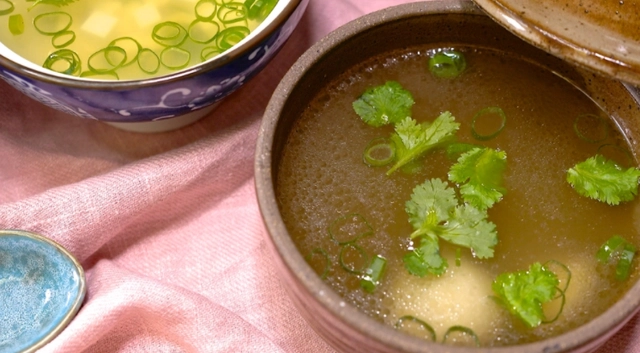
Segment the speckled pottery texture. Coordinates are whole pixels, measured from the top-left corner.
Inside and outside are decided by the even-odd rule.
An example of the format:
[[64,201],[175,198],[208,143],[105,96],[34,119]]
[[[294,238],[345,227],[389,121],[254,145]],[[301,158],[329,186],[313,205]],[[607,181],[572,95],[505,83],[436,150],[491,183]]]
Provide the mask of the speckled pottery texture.
[[0,234],[0,353],[33,352],[48,342],[65,328],[78,311],[83,301],[86,291],[84,271],[75,258],[59,245],[39,235],[27,232],[14,230],[2,230]]
[[[589,70],[580,69],[523,41],[496,23],[469,0],[419,2],[402,5],[364,16],[336,30],[310,48],[294,65],[283,79],[272,97],[265,113],[258,139],[255,164],[255,178],[257,197],[268,236],[268,243],[273,253],[282,279],[294,303],[303,317],[331,346],[342,352],[357,353],[425,352],[436,353],[557,353],[561,352],[584,353],[594,351],[624,325],[640,309],[640,284],[636,283],[622,299],[599,317],[570,332],[534,343],[496,348],[470,348],[449,346],[425,341],[402,333],[367,316],[346,302],[323,281],[306,262],[289,235],[280,213],[275,191],[277,171],[283,147],[293,124],[312,98],[325,83],[364,59],[389,50],[423,43],[458,43],[462,45],[475,45],[518,53],[565,77],[588,95],[603,108],[629,136],[640,136],[640,110],[635,92],[617,80],[598,75]],[[639,153],[638,141],[630,140],[630,144],[635,153]]]
[[640,87],[640,0],[617,0],[613,1],[581,0],[473,0],[478,4],[496,21],[530,43],[566,60]]
[[101,82],[84,80],[48,75],[15,63],[0,55],[0,77],[17,89],[32,98],[53,108],[78,117],[118,123],[157,121],[181,116],[208,107],[234,92],[255,75],[274,57],[296,27],[308,3],[308,0],[293,0],[287,4],[281,15],[281,20],[274,21],[258,34],[239,51],[231,51],[203,64],[169,75],[149,80]]

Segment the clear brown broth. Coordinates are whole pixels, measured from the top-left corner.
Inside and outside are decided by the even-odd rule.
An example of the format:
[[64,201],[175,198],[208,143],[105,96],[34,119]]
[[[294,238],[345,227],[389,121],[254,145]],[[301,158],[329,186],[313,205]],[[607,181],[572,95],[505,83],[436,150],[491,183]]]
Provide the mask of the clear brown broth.
[[[475,330],[483,346],[503,346],[534,341],[565,332],[590,320],[610,307],[637,280],[637,271],[624,283],[616,282],[596,261],[595,254],[599,246],[616,233],[638,244],[640,204],[636,201],[613,207],[579,196],[565,180],[566,170],[596,153],[601,144],[612,144],[627,148],[625,140],[612,123],[607,141],[592,144],[579,138],[573,131],[574,117],[586,113],[608,116],[593,101],[565,80],[537,65],[515,55],[484,48],[461,47],[467,58],[467,70],[455,80],[437,79],[429,74],[426,64],[431,47],[415,47],[388,53],[364,62],[330,82],[312,101],[293,127],[286,143],[278,169],[276,192],[283,220],[303,256],[321,248],[328,253],[332,264],[325,280],[346,300],[379,321],[393,325],[401,315],[411,314],[419,304],[406,298],[426,291],[438,281],[481,271],[480,289],[454,287],[463,301],[474,302],[470,298],[476,294],[479,298],[466,310],[477,311],[477,303],[491,307],[491,320],[476,319],[458,322]],[[447,179],[447,172],[452,164],[443,151],[435,151],[424,157],[422,170],[414,174],[397,172],[389,177],[384,174],[388,167],[373,168],[363,164],[362,153],[368,142],[377,137],[390,135],[392,127],[374,128],[363,124],[350,105],[367,88],[389,80],[397,80],[414,95],[413,119],[430,122],[443,111],[451,111],[461,125],[457,140],[479,144],[507,151],[508,165],[505,175],[506,196],[489,211],[489,219],[496,224],[499,239],[494,258],[486,260],[475,259],[468,249],[462,249],[461,267],[455,266],[455,247],[440,241],[441,249],[449,264],[449,270],[441,279],[409,277],[401,260],[410,245],[409,236],[412,230],[404,206],[415,186],[431,178]],[[573,272],[565,309],[557,321],[530,330],[492,301],[484,302],[491,280],[500,273],[525,269],[533,263],[555,260],[567,265]],[[374,233],[357,241],[369,255],[380,254],[388,260],[385,276],[374,293],[367,293],[359,288],[360,279],[338,266],[339,245],[330,239],[327,229],[340,215],[359,213],[373,226]],[[508,118],[506,128],[496,138],[486,142],[473,140],[470,129],[471,119],[478,110],[489,106],[501,106]],[[433,317],[419,317],[434,327],[439,335],[460,316],[477,313],[461,313],[445,308],[446,315],[434,309],[421,309],[421,313],[434,312]],[[321,257],[316,256],[309,262],[320,274],[323,266]],[[432,306],[439,306],[448,294],[432,294]],[[398,284],[398,279],[406,279],[411,285]]]

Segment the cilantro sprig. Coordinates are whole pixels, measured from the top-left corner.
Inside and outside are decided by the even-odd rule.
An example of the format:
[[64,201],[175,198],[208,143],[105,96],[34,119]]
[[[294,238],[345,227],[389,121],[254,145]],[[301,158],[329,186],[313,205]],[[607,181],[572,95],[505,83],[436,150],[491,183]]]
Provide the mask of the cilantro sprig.
[[429,273],[437,275],[444,273],[447,267],[447,262],[440,254],[438,240],[442,239],[456,245],[469,248],[479,258],[489,258],[494,256],[494,247],[497,243],[497,233],[495,229],[495,224],[487,220],[487,213],[480,210],[469,204],[459,204],[454,191],[447,183],[437,178],[428,180],[414,188],[411,199],[406,202],[405,208],[415,232],[411,234],[412,241],[419,243],[413,250],[403,258],[406,269],[411,273],[418,276],[424,276]]
[[555,299],[558,291],[559,279],[555,273],[546,269],[541,263],[534,263],[525,271],[519,271],[501,274],[496,278],[492,284],[492,289],[511,313],[522,319],[525,324],[531,328],[539,326],[545,318],[542,305]]
[[633,168],[624,169],[614,162],[598,154],[576,165],[568,170],[566,179],[580,195],[594,199],[612,205],[617,205],[622,202],[633,200],[637,194],[638,186],[638,180],[640,177],[640,170]]
[[395,125],[395,133],[391,136],[391,140],[394,141],[396,148],[396,163],[386,172],[388,176],[400,168],[412,162],[423,155],[430,150],[452,140],[460,125],[459,123],[455,122],[455,118],[450,112],[446,111],[439,115],[433,122],[418,124],[414,119],[407,117],[403,120]]
[[507,157],[506,152],[484,147],[484,148],[476,147],[464,153],[458,158],[457,163],[452,166],[448,175],[450,181],[461,184],[460,191],[465,202],[467,202],[481,210],[485,210],[491,207],[502,198],[506,191],[502,185],[503,173],[506,167],[506,163]]
[[411,111],[414,101],[411,93],[403,88],[400,83],[393,81],[388,81],[383,85],[369,88],[356,100],[352,104],[353,108],[363,121],[371,126],[378,127],[389,124],[395,124],[412,115]]

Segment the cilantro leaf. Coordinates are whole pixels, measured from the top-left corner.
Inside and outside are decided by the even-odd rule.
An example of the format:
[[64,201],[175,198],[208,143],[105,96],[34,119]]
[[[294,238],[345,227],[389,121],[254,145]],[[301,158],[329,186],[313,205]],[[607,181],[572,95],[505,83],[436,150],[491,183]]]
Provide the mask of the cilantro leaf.
[[354,110],[361,118],[366,123],[371,126],[378,127],[392,123],[392,125],[406,118],[411,116],[411,108],[415,102],[410,92],[406,90],[397,81],[387,81],[384,85],[373,87],[368,89],[356,100],[352,104]]
[[448,266],[447,261],[440,255],[439,246],[437,238],[426,236],[422,236],[418,238],[419,244],[414,250],[403,257],[404,264],[409,273],[421,277],[431,274],[438,275],[443,274]]
[[617,205],[621,202],[626,201],[631,201],[637,195],[638,183],[640,176],[640,171],[636,168],[629,168],[625,170],[614,162],[598,154],[576,165],[568,170],[566,179],[580,195],[613,205]]
[[453,244],[469,248],[473,251],[474,255],[480,258],[488,258],[493,257],[494,253],[493,247],[497,244],[497,235],[494,224],[488,221],[486,212],[480,210],[470,205],[459,205],[455,195],[455,191],[445,182],[437,178],[428,180],[414,188],[411,198],[404,206],[414,230],[410,237],[420,241],[420,246],[404,258],[405,266],[412,274],[423,276],[428,273],[439,274],[443,273],[446,268],[446,261],[440,257],[437,241],[440,238]]
[[502,185],[502,178],[504,170],[506,166],[506,153],[503,151],[497,151],[493,149],[484,147],[485,148],[474,148],[469,151],[462,154],[458,159],[457,163],[452,166],[448,175],[450,181],[461,184],[460,191],[465,201],[481,210],[485,210],[491,207],[502,198],[506,191]]
[[440,233],[441,238],[451,243],[470,248],[478,258],[492,258],[494,254],[494,248],[498,241],[495,224],[488,221],[486,213],[470,205],[460,205],[455,208],[446,225],[446,230]]
[[492,289],[503,302],[511,313],[517,316],[521,319],[530,327],[536,327],[540,325],[544,318],[544,313],[541,305],[554,299],[556,294],[559,281],[556,275],[539,263],[535,263],[531,265],[527,271],[518,271],[510,273],[504,273],[499,275],[492,284]]
[[408,116],[395,125],[395,132],[391,138],[396,144],[396,162],[386,173],[388,176],[398,169],[418,158],[431,149],[451,140],[459,128],[460,124],[456,122],[452,114],[447,111],[438,116],[432,123],[419,124]]

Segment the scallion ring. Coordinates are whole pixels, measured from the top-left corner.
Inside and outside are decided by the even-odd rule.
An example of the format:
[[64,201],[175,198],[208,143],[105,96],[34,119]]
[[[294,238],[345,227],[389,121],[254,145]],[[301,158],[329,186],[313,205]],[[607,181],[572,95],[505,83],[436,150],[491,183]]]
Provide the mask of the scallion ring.
[[[547,324],[555,322],[559,317],[563,311],[566,302],[566,298],[565,291],[564,291],[558,287],[556,287],[560,295],[559,296],[561,299],[561,303],[558,311],[554,317],[552,319],[548,320],[542,320],[541,323],[543,324]],[[556,299],[558,298],[557,296]]]
[[218,34],[220,30],[220,27],[218,23],[214,21],[197,19],[192,21],[188,28],[188,32],[189,38],[193,41],[197,43],[206,44],[212,42]]
[[370,293],[375,290],[383,275],[386,267],[387,260],[380,255],[373,256],[373,258],[368,268],[364,271],[363,276],[361,280],[361,287],[366,291]]
[[166,47],[173,47],[181,45],[186,39],[188,35],[187,30],[178,23],[170,21],[166,21],[155,25],[152,31],[152,39],[157,43]]
[[393,327],[397,330],[402,330],[405,322],[410,322],[414,323],[418,325],[429,334],[432,341],[436,343],[436,333],[432,326],[431,326],[424,321],[411,315],[406,315],[401,317],[400,317]]
[[435,76],[439,78],[445,78],[449,79],[457,77],[466,69],[466,60],[463,54],[458,51],[450,49],[446,49],[437,52],[431,56],[428,62],[429,71]]
[[306,257],[305,255],[305,260],[312,265],[316,257],[320,256],[322,261],[324,261],[324,265],[322,271],[319,275],[321,279],[326,279],[330,270],[331,262],[328,255],[326,251],[320,248],[316,248],[311,251]]
[[634,167],[635,165],[633,158],[629,150],[625,148],[615,144],[603,144],[598,148],[596,153],[601,155],[608,159],[613,161],[620,166],[625,168]]
[[126,53],[128,60],[121,65],[122,67],[127,66],[137,61],[142,47],[139,42],[135,39],[131,37],[121,37],[111,41],[108,46],[112,46],[122,48]]
[[74,31],[67,30],[65,31],[59,32],[52,36],[51,42],[53,47],[56,48],[62,48],[66,47],[70,45],[75,41],[76,37],[76,35]]
[[170,69],[177,70],[187,67],[190,61],[191,57],[191,53],[183,48],[177,47],[167,47],[161,52],[160,57],[160,61],[162,65]]
[[341,245],[352,243],[365,236],[373,234],[373,228],[363,216],[357,213],[352,213],[339,217],[330,224],[328,228],[328,232],[332,240]]
[[229,49],[240,42],[243,39],[251,32],[247,27],[241,27],[235,26],[224,29],[220,32],[216,38],[216,43],[219,48],[223,50]]
[[258,0],[251,4],[245,3],[249,9],[248,13],[248,17],[253,20],[257,20],[260,21],[264,20],[275,7],[278,0]]
[[201,59],[203,62],[215,57],[216,57],[222,53],[222,50],[220,49],[216,46],[207,46],[209,47],[204,47],[201,51],[201,56],[200,54]]
[[207,21],[212,20],[215,16],[218,6],[215,0],[199,0],[195,6],[195,15],[198,20]]
[[11,13],[12,13],[15,8],[14,3],[8,0],[0,0],[0,15],[5,15]]
[[471,336],[474,340],[475,345],[476,347],[480,347],[480,342],[478,337],[476,333],[471,329],[467,327],[458,325],[454,325],[449,328],[444,334],[442,342],[445,343],[451,334],[457,332],[462,333],[462,334]]
[[394,142],[390,139],[385,137],[376,138],[369,142],[363,154],[363,159],[366,164],[372,167],[378,167],[386,165],[392,162],[395,158],[395,151],[396,151]]
[[60,33],[69,29],[72,24],[73,20],[70,14],[63,12],[50,12],[41,14],[35,17],[33,21],[34,28],[40,33],[44,35],[54,35]]
[[596,143],[604,141],[608,137],[609,129],[607,121],[603,118],[594,114],[581,114],[574,121],[573,127],[577,136],[584,141],[591,143]]
[[10,33],[14,35],[19,35],[23,33],[24,31],[24,20],[22,15],[20,14],[9,15],[9,20],[8,25]]
[[139,68],[145,73],[150,74],[154,74],[159,71],[160,65],[160,59],[156,53],[150,49],[144,48],[139,51],[137,61]]
[[569,285],[572,275],[572,273],[568,267],[562,263],[559,262],[555,260],[549,260],[543,264],[543,267],[548,270],[555,273],[559,278],[558,274],[559,273],[552,268],[556,266],[566,274],[564,281],[564,288],[561,290],[564,292],[566,291]]
[[363,273],[367,266],[368,262],[368,254],[359,246],[353,243],[349,243],[342,246],[339,255],[339,264],[346,272],[359,275]]
[[[482,109],[473,116],[471,130],[472,134],[476,139],[484,141],[489,140],[495,137],[505,128],[506,124],[506,115],[503,110],[499,107],[487,107]],[[497,127],[493,126],[489,126],[492,131],[487,133],[482,133],[478,132],[479,126],[481,124],[490,125],[494,125],[491,121],[487,122],[486,119],[489,119],[493,116],[499,119]]]
[[246,6],[242,3],[238,2],[231,2],[220,6],[217,15],[218,20],[227,27],[231,25],[236,26],[248,26],[247,17],[248,19],[248,10]]
[[56,72],[71,75],[79,75],[81,71],[81,62],[79,57],[77,53],[71,50],[67,49],[60,49],[50,54],[46,59],[43,65],[44,68],[52,70]]
[[123,66],[124,63],[127,62],[127,55],[125,50],[117,46],[109,46],[99,50],[91,55],[88,60],[87,63],[89,70],[97,74],[103,74],[114,71]]

